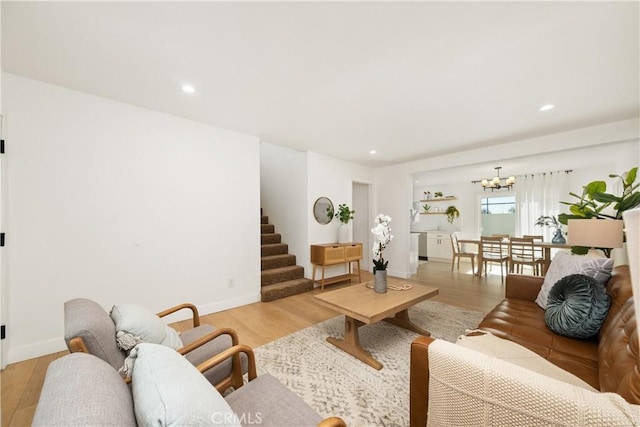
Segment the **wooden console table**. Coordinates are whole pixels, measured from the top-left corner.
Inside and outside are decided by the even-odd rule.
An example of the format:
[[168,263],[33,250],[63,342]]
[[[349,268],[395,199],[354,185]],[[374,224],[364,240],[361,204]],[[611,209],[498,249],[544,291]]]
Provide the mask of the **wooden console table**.
[[[324,285],[338,282],[348,280],[354,277],[358,277],[358,281],[361,282],[360,267],[360,259],[362,259],[362,243],[331,243],[327,244],[311,245],[310,256],[313,267],[312,272],[312,279],[315,284],[316,269],[318,266],[322,267],[321,285],[321,289],[324,290]],[[325,267],[340,264],[348,264],[348,273],[330,278],[325,278]],[[352,273],[352,263],[357,263],[357,274]]]

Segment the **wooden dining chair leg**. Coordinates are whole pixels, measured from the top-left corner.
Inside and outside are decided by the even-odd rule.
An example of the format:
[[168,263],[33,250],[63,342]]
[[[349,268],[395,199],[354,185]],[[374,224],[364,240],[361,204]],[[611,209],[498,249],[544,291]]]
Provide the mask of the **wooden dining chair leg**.
[[452,259],[451,271],[455,270],[454,269],[454,267],[456,258],[455,255]]

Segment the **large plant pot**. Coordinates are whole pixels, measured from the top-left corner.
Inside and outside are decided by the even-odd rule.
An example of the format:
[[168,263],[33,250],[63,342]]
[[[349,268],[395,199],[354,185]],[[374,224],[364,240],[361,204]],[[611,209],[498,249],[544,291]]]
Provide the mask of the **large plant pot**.
[[387,271],[385,270],[376,270],[375,274],[374,275],[374,289],[376,293],[386,293],[387,291]]
[[341,223],[338,229],[338,243],[346,243],[350,242],[349,231],[349,225],[347,224]]

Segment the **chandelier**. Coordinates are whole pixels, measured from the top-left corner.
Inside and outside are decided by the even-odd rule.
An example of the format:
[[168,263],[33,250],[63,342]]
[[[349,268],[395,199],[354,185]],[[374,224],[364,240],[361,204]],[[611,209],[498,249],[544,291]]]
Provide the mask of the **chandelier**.
[[515,176],[509,176],[508,178],[504,178],[500,177],[500,170],[503,167],[495,167],[497,174],[491,180],[487,179],[477,180],[471,182],[474,183],[481,183],[483,190],[489,189],[494,190],[506,189],[508,190],[512,189],[512,188],[515,183]]

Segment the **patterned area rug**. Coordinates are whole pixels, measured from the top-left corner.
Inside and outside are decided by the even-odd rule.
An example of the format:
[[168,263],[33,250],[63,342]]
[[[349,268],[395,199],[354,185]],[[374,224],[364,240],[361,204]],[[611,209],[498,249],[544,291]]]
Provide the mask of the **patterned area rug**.
[[[258,370],[258,374],[270,373],[295,392],[323,417],[336,416],[343,418],[350,427],[363,426],[409,426],[409,368],[410,344],[418,335],[412,332],[385,322],[362,326],[359,330],[360,344],[385,366],[379,372],[325,341],[328,336],[343,338],[345,316],[341,315],[282,338],[255,349]],[[430,331],[434,337],[452,342],[467,329],[475,329],[485,314],[431,301],[425,301],[409,309],[410,319],[416,324]]]

